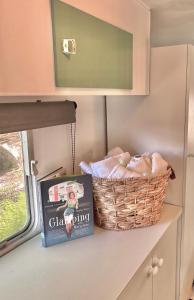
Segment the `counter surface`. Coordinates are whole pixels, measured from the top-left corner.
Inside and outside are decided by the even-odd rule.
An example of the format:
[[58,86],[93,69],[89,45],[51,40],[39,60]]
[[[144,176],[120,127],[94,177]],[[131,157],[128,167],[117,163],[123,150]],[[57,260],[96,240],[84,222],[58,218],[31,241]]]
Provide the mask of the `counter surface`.
[[1,258],[0,265],[0,284],[1,298],[8,300],[45,300],[43,299],[52,300],[115,300],[120,294],[167,230],[171,224],[177,220],[181,214],[181,208],[179,207],[166,204],[164,207],[161,220],[158,224],[150,227],[121,232],[106,231],[96,227],[94,235],[48,248],[42,248],[39,235]]

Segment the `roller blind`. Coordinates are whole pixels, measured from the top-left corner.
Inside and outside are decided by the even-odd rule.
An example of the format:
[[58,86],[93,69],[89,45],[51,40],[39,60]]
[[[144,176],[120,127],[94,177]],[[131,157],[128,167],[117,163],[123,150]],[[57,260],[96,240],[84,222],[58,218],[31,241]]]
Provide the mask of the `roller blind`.
[[66,100],[67,101],[53,102],[43,102],[39,101],[35,102],[15,103],[4,103],[0,104],[0,133],[6,133],[27,130],[59,125],[71,123],[76,123],[76,108],[77,106],[75,102]]

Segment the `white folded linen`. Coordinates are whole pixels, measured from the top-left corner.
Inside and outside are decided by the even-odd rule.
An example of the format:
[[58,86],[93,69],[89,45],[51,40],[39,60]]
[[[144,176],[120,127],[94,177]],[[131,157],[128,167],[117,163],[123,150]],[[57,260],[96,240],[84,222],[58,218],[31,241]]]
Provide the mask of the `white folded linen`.
[[131,158],[130,154],[128,153],[130,152],[124,152],[120,147],[116,147],[114,148],[108,152],[107,156],[105,156],[105,159],[112,157],[117,158],[119,159],[119,163],[124,166],[128,166],[127,165],[129,162]]
[[165,172],[166,172],[168,167],[168,163],[163,159],[160,153],[155,152],[155,153],[152,154],[152,175],[161,175]]
[[150,168],[152,167],[152,163],[150,153],[146,152],[143,154],[142,153],[142,158],[143,156],[145,160]]
[[130,161],[127,166],[127,169],[134,172],[138,173],[142,176],[150,176],[152,170],[151,165],[151,161],[148,155],[149,154],[144,154],[141,156],[136,156],[132,157]]
[[129,153],[130,152],[126,152],[119,155],[115,156],[112,157],[118,159],[118,163],[121,164],[121,165],[126,167],[127,165],[130,161],[131,157]]
[[90,166],[90,165],[83,161],[82,162],[81,161],[79,165],[82,171],[87,174],[91,174],[92,176],[92,170]]
[[116,165],[113,169],[111,173],[109,174],[108,179],[120,179],[140,177],[141,175],[135,172],[134,172],[127,170],[124,166],[120,165]]
[[114,148],[108,152],[107,156],[104,158],[107,158],[119,155],[125,152],[119,147],[116,147]]
[[146,176],[154,176],[162,174],[166,171],[168,167],[168,163],[162,158],[161,154],[156,152],[152,154],[151,159],[149,153],[145,153],[142,155],[138,155],[131,158],[129,152],[124,152],[121,148],[117,147],[109,151],[108,155],[114,155],[99,161],[88,164],[82,161],[80,164],[81,170],[85,173],[90,174],[96,177],[103,178],[116,179],[137,177]]
[[123,165],[125,168],[126,166],[130,160],[130,155],[127,151],[126,153],[122,153],[118,155],[104,159],[104,160],[93,163],[90,163],[90,166],[92,171],[92,175],[98,177],[104,178],[108,178],[109,175],[112,171],[114,167],[118,165]]
[[119,164],[118,159],[119,158],[109,157],[111,158],[104,159],[104,160],[92,163],[90,163],[90,166],[92,170],[92,175],[97,177],[104,178],[108,178],[109,175],[115,166]]

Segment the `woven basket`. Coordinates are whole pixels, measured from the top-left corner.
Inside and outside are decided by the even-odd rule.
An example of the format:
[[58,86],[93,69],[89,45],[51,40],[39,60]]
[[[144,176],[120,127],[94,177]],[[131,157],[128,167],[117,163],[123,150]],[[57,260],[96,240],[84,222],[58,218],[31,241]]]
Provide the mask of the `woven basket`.
[[104,229],[115,230],[125,230],[147,226],[155,224],[160,220],[161,212],[166,195],[166,191],[171,173],[171,168],[164,175],[148,178],[143,177],[118,180],[116,179],[105,179],[93,177],[94,207],[94,215],[96,224]]

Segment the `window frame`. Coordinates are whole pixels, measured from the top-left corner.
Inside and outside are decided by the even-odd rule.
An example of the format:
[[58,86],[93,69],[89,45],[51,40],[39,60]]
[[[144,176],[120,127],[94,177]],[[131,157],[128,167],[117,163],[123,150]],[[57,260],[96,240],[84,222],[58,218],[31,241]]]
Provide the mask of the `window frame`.
[[27,204],[29,215],[29,220],[28,222],[21,231],[11,236],[6,240],[0,243],[0,257],[4,255],[15,248],[36,235],[40,232],[40,218],[38,206],[38,198],[36,180],[35,176],[32,175],[30,164],[34,157],[33,148],[33,138],[32,131],[22,131],[21,134],[22,143],[22,147],[24,159],[23,165],[24,165],[25,188],[27,197]]

